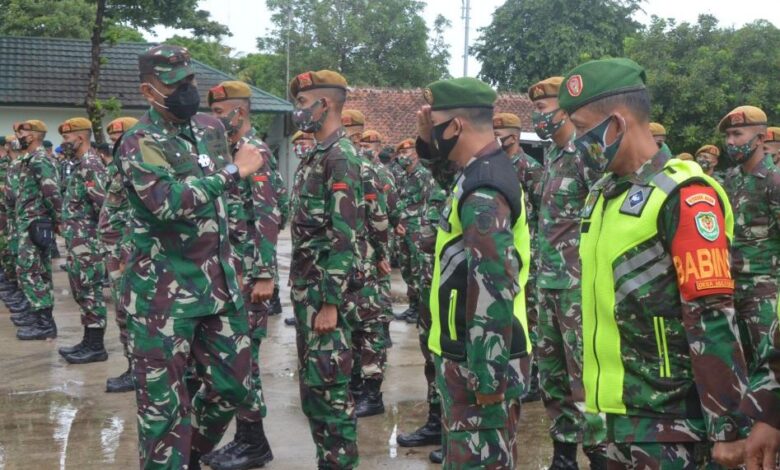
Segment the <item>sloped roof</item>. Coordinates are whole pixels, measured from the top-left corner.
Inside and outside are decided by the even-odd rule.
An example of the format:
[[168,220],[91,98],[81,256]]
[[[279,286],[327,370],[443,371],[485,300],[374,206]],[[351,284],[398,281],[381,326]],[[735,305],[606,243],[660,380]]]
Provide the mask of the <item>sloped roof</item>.
[[[74,39],[0,36],[0,105],[70,107],[82,107],[85,99],[90,64],[91,48],[89,41]],[[125,109],[147,109],[148,105],[139,92],[138,55],[154,45],[145,43],[118,43],[112,46],[105,44],[102,49],[104,64],[101,69],[98,98],[104,100],[114,97],[119,100]],[[252,112],[276,113],[292,111],[292,104],[253,86]],[[207,105],[206,95],[209,88],[223,81],[236,79],[228,75],[193,59],[203,106]]]
[[[386,144],[395,144],[406,138],[414,138],[417,134],[416,111],[425,104],[423,97],[422,89],[362,88],[352,88],[349,93],[345,109],[356,109],[362,111],[366,118],[366,129],[376,130],[384,136]],[[533,127],[531,121],[532,103],[526,94],[505,93],[500,95],[496,103],[495,112],[510,112],[516,114],[521,118],[523,125],[523,131],[533,132]]]

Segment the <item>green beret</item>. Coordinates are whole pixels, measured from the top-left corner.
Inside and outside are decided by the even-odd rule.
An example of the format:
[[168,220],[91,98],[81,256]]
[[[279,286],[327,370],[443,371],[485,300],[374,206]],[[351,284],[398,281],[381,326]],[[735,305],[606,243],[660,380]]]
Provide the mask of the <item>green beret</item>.
[[581,107],[592,102],[611,96],[646,89],[646,74],[643,68],[633,61],[625,58],[606,59],[590,61],[576,67],[567,74],[559,91],[559,106],[568,113],[572,113]]
[[430,84],[424,89],[423,96],[426,101],[434,111],[441,110],[463,108],[493,108],[495,102],[497,98],[497,93],[487,84],[477,79],[468,77],[437,81]]

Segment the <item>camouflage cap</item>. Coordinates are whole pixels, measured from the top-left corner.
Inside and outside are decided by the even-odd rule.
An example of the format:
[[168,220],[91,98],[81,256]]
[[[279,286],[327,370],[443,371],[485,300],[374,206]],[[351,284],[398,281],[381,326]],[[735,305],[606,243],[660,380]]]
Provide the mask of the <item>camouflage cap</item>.
[[528,92],[529,98],[533,101],[546,98],[557,98],[559,93],[560,88],[564,78],[556,75],[555,77],[551,77],[541,81],[529,87]]
[[559,92],[559,106],[570,114],[574,112],[581,107],[593,102],[607,97],[646,89],[646,71],[634,61],[624,58],[605,59],[589,61],[576,67],[565,76]]
[[48,132],[47,126],[42,121],[38,120],[29,120],[17,124],[15,130],[19,131],[26,130],[24,131]]
[[191,63],[191,57],[189,51],[184,47],[162,44],[164,45],[155,46],[138,56],[139,64],[139,70],[141,74],[150,74],[154,75],[163,83],[167,85],[171,85],[183,80],[188,77],[195,74],[195,70]]
[[695,154],[697,156],[702,153],[708,153],[715,156],[720,156],[720,150],[717,146],[710,144],[706,144],[698,149]]
[[423,97],[433,111],[463,108],[493,108],[497,95],[496,91],[486,83],[472,77],[464,77],[454,79],[440,80],[429,84],[423,91]]
[[694,158],[692,154],[685,152],[676,156],[677,159],[687,161],[692,161]]
[[667,134],[665,127],[659,123],[653,122],[652,121],[649,125],[649,129],[652,135],[655,136],[666,136]]
[[138,123],[138,119],[131,117],[122,117],[115,119],[108,124],[105,131],[109,134],[116,133],[123,133],[130,129]]
[[767,116],[760,108],[752,106],[739,106],[727,114],[720,122],[717,129],[722,132],[729,128],[755,126],[760,125],[767,125]]
[[496,113],[493,118],[493,129],[522,129],[522,124],[521,119],[517,115],[510,113]]
[[402,141],[396,146],[396,150],[397,152],[401,150],[407,149],[411,149],[415,148],[416,144],[415,140],[410,138],[409,138]]
[[211,88],[208,93],[208,102],[209,106],[214,103],[234,99],[250,99],[252,95],[251,88],[246,83],[239,81],[225,81]]
[[65,121],[58,127],[58,130],[61,135],[67,133],[83,131],[91,131],[92,127],[91,123],[88,119],[81,117],[75,117],[77,118],[72,118]]
[[360,142],[371,143],[381,143],[384,137],[378,132],[374,130],[368,130],[362,133]]
[[769,127],[767,130],[766,142],[780,142],[780,127]]
[[359,126],[365,126],[365,116],[361,111],[353,109],[347,109],[342,112],[342,125],[346,127]]
[[337,72],[329,70],[322,70],[318,71],[311,71],[300,74],[291,80],[289,86],[290,94],[293,98],[297,97],[298,93],[314,89],[330,88],[341,89],[346,91],[348,87],[347,81],[342,75]]
[[313,135],[309,133],[305,133],[302,131],[298,130],[293,134],[291,138],[291,142],[296,142],[299,140],[314,140],[314,139]]

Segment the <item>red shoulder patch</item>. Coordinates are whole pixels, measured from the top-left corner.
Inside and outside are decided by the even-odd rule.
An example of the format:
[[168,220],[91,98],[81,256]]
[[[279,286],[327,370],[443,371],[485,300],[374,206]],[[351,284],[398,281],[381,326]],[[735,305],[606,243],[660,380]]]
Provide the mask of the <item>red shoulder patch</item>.
[[[709,205],[709,201],[717,202],[717,194],[713,188],[701,185],[693,185],[681,189],[680,194],[681,199],[679,224],[671,245],[671,252],[678,279],[678,285],[682,298],[689,301],[705,296],[720,294],[733,294],[734,282],[731,276],[728,239],[725,230],[725,225],[723,212],[719,204]],[[692,204],[688,203],[689,199],[696,202]],[[701,205],[697,202],[708,202]]]
[[337,191],[341,190],[346,191],[348,188],[348,184],[345,182],[336,182],[338,183],[333,183],[332,188],[333,191]]
[[375,193],[369,193],[365,195],[365,200],[368,201],[372,201],[377,199],[377,194]]
[[255,182],[267,182],[268,180],[268,176],[264,175],[256,175],[252,177]]
[[86,187],[89,188],[95,187],[95,185],[96,185],[94,181],[86,181],[85,184]]

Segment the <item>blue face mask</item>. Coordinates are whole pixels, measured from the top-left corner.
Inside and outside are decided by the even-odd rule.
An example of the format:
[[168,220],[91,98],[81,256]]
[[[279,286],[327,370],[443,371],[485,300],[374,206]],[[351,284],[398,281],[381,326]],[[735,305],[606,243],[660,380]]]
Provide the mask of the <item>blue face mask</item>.
[[609,116],[603,121],[576,139],[573,143],[583,155],[586,164],[595,171],[601,173],[605,172],[610,165],[614,160],[624,137],[624,133],[619,134],[613,143],[606,145],[606,137],[614,116]]

